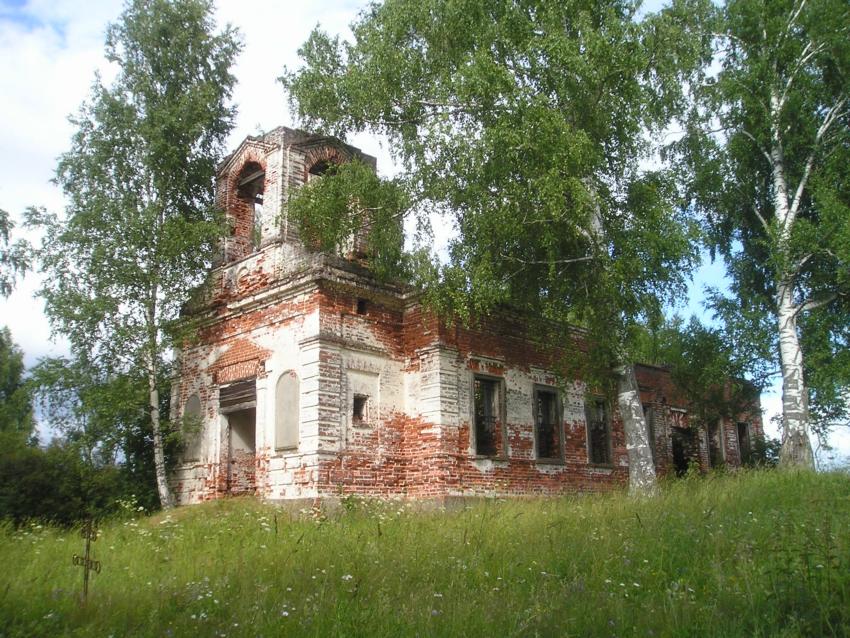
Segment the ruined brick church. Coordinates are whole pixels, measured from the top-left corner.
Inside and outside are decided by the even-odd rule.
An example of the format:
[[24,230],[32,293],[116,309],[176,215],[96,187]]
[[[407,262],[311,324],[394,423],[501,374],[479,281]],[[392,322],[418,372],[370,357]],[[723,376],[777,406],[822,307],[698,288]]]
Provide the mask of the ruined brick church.
[[[172,393],[172,417],[201,425],[186,432],[187,444],[171,480],[181,504],[249,492],[270,500],[332,498],[347,494],[445,499],[456,496],[549,494],[602,489],[627,482],[628,462],[622,425],[615,408],[603,397],[590,394],[581,379],[564,383],[551,371],[552,354],[525,336],[517,318],[489,319],[475,328],[445,325],[423,310],[410,287],[377,282],[358,261],[306,249],[286,217],[289,194],[309,180],[319,178],[330,165],[356,158],[375,168],[376,159],[337,140],[280,127],[262,137],[249,137],[218,167],[217,200],[232,224],[204,297],[191,312],[201,323],[199,338],[177,353],[178,370]],[[759,409],[703,428],[689,424],[688,406],[663,368],[638,365],[636,371],[657,469],[662,475],[696,462],[704,469],[717,464],[740,465],[762,432]],[[352,252],[362,249],[363,237],[352,238]]]

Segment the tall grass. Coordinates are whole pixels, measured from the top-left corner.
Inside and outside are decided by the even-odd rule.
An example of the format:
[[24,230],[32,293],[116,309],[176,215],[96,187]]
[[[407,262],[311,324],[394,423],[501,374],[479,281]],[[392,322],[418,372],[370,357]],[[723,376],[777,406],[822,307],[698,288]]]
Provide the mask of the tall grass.
[[84,546],[78,532],[35,526],[0,531],[0,635],[5,636],[633,636],[825,636],[850,634],[850,475],[751,472],[669,483],[656,499],[634,500],[622,495],[480,502],[458,511],[417,512],[408,503],[347,500],[337,512],[296,516],[250,499],[224,500],[156,516],[105,523],[93,548],[104,569],[93,577],[88,604],[79,604],[83,572],[70,561]]

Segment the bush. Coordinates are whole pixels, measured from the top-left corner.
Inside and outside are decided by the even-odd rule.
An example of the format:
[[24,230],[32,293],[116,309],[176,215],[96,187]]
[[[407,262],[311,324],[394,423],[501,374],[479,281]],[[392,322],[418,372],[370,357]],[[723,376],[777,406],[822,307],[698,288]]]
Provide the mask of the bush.
[[125,497],[130,488],[119,467],[108,465],[93,467],[83,461],[78,449],[62,442],[56,442],[45,448],[29,445],[20,437],[3,433],[0,437],[0,517],[18,525],[30,520],[39,520],[67,527],[87,518],[105,518],[119,511],[118,501]]

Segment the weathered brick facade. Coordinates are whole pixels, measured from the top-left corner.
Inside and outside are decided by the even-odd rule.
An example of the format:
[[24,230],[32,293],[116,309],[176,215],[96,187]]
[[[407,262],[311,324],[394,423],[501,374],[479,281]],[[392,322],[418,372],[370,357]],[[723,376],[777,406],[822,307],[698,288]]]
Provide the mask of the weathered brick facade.
[[[373,166],[376,160],[338,141],[280,127],[261,138],[248,138],[220,167],[217,199],[231,221],[232,234],[225,241],[205,299],[192,311],[203,320],[199,339],[178,352],[179,373],[172,392],[173,418],[195,414],[201,429],[186,436],[190,440],[173,480],[180,503],[192,503],[229,494],[254,493],[269,499],[310,499],[351,494],[438,498],[473,495],[524,495],[599,490],[625,483],[628,465],[622,425],[615,410],[588,395],[581,380],[563,383],[552,373],[552,355],[524,336],[520,321],[484,322],[479,328],[446,327],[423,310],[410,290],[376,282],[362,266],[337,256],[310,252],[300,243],[284,212],[288,194],[328,164],[356,157]],[[759,411],[713,429],[713,446],[706,431],[687,426],[687,405],[680,399],[665,369],[638,365],[637,374],[643,400],[652,425],[657,467],[664,473],[693,458],[703,469],[718,458],[733,466],[741,464],[738,436],[762,436]],[[572,336],[566,336],[560,354],[576,346]]]

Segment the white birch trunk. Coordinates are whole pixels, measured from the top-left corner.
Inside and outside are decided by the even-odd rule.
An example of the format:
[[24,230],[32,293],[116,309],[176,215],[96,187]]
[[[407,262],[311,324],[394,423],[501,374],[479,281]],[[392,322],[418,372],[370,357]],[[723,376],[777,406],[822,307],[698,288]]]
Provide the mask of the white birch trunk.
[[796,308],[793,303],[791,285],[783,282],[779,287],[777,314],[779,335],[780,362],[782,377],[782,395],[783,417],[782,447],[780,454],[780,465],[787,467],[798,467],[814,469],[814,459],[808,431],[809,418],[807,389],[805,384],[803,372],[803,358],[796,325]]
[[[795,277],[789,247],[793,227],[798,212],[799,198],[795,197],[793,202],[789,201],[789,193],[784,163],[780,118],[783,105],[776,90],[772,90],[770,99],[771,109],[771,140],[770,157],[774,189],[774,214],[779,225],[777,243],[775,249],[780,270],[775,274],[777,283],[776,312],[779,336],[780,364],[783,381],[782,403],[783,407],[783,431],[780,464],[787,467],[801,467],[814,469],[814,458],[808,434],[809,423],[808,398],[803,372],[803,355],[799,340],[796,318],[798,309],[794,301]],[[806,185],[801,181],[798,191]]]
[[156,371],[153,366],[149,366],[148,374],[149,388],[149,402],[151,413],[151,421],[153,436],[154,459],[157,488],[160,504],[163,509],[168,509],[174,506],[173,498],[167,480],[163,442],[161,430],[159,403],[159,394],[156,385]]
[[618,385],[618,405],[623,421],[629,465],[629,490],[631,494],[646,495],[654,494],[657,488],[656,473],[651,450],[647,425],[641,402],[633,365],[625,364],[616,369],[619,378]]
[[153,286],[146,308],[146,316],[148,332],[148,346],[146,354],[146,361],[149,389],[149,402],[153,440],[154,463],[157,488],[160,504],[163,509],[171,509],[174,505],[174,501],[168,485],[161,425],[159,402],[159,393],[157,388],[158,366],[158,344],[155,320],[156,316],[156,301],[157,287]]

